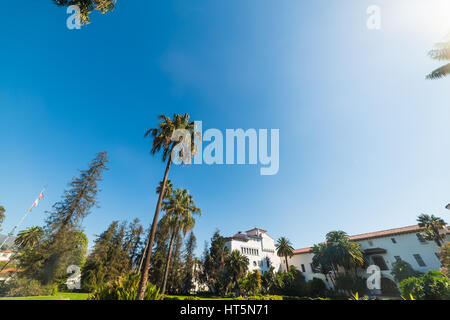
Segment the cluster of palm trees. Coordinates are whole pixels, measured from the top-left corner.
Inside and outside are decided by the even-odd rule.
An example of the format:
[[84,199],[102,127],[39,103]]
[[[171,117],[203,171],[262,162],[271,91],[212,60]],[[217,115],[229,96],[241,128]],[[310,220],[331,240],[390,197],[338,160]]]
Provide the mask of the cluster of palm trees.
[[[178,155],[185,163],[189,163],[191,159],[186,159],[187,156],[191,157],[195,156],[197,150],[194,137],[194,122],[190,118],[188,114],[180,115],[174,114],[172,119],[164,115],[159,116],[160,123],[157,128],[148,129],[144,137],[151,137],[153,140],[151,151],[152,156],[162,151],[162,159],[166,164],[163,179],[157,191],[159,194],[151,228],[149,234],[145,251],[143,254],[143,262],[137,300],[143,300],[148,279],[149,268],[156,231],[161,209],[165,209],[168,222],[173,227],[166,268],[164,277],[162,293],[164,294],[167,280],[168,270],[170,266],[170,256],[174,237],[179,230],[187,231],[193,224],[192,214],[199,214],[200,210],[196,208],[192,199],[186,190],[179,189],[172,191],[173,186],[168,181],[168,176],[174,155]],[[185,136],[177,136],[176,131],[183,130],[191,135],[189,139],[184,140]]]

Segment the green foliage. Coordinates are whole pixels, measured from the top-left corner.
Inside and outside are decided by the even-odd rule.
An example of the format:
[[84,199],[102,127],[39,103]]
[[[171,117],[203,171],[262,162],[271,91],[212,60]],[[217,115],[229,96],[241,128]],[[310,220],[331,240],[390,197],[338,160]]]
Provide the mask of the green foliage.
[[116,0],[52,0],[59,6],[65,6],[78,5],[80,9],[81,13],[81,19],[83,24],[89,23],[90,21],[89,15],[91,14],[93,10],[97,10],[104,14],[114,9],[115,7]]
[[107,229],[107,230],[100,234],[96,240],[92,253],[88,257],[85,265],[82,270],[82,287],[88,291],[91,291],[104,284],[117,280],[123,275],[131,272],[131,268],[130,257],[125,240],[125,231],[126,225],[123,223],[119,225],[118,221],[113,221]]
[[425,240],[434,241],[440,247],[443,242],[445,237],[445,233],[440,235],[439,231],[445,227],[447,223],[442,219],[433,215],[422,214],[417,217],[418,226],[425,228],[421,233],[421,234]]
[[395,280],[399,283],[403,280],[412,277],[416,277],[421,275],[421,273],[413,269],[411,265],[408,262],[401,260],[394,262],[391,272],[392,276],[393,275]]
[[226,273],[226,267],[225,269],[226,261],[230,254],[229,250],[225,246],[226,239],[221,236],[218,229],[214,234],[211,240],[211,244],[209,250],[205,249],[203,260],[203,271],[200,276],[201,281],[209,287],[213,293],[217,293],[225,295],[227,290],[229,279]]
[[425,275],[418,277],[411,277],[402,281],[400,285],[402,296],[405,297],[412,295],[415,299],[420,300],[445,300],[450,299],[450,279],[442,273],[438,271],[430,270]]
[[366,296],[359,296],[359,293],[357,292],[353,294],[352,295],[349,299],[350,300],[369,300],[369,298],[366,294]]
[[191,232],[186,242],[185,249],[184,258],[185,260],[183,274],[181,293],[189,294],[194,287],[194,280],[197,281],[197,275],[195,274],[194,265],[196,263],[194,255],[194,252],[196,248],[196,238],[193,232]]
[[307,295],[313,297],[320,297],[327,296],[328,294],[328,290],[323,280],[318,278],[314,278],[312,279],[306,283],[306,287]]
[[353,292],[359,292],[360,294],[364,294],[368,293],[368,287],[367,289],[366,279],[362,278],[362,277],[350,274],[340,273],[335,279],[335,290],[344,292],[348,294],[350,294]]
[[270,291],[278,295],[293,296],[301,296],[306,295],[307,291],[307,287],[305,278],[302,273],[293,266],[290,267],[288,272],[284,272],[278,271],[280,272],[275,273],[275,281],[274,288]]
[[255,295],[259,294],[261,290],[262,278],[261,273],[257,270],[252,271],[254,272],[249,272],[245,278],[243,278],[240,282],[240,286],[246,294],[251,295]]
[[277,255],[285,258],[286,268],[287,272],[289,268],[288,263],[288,257],[292,257],[294,248],[293,248],[291,243],[287,238],[283,237],[282,237],[277,240],[276,248],[277,254]]
[[[88,298],[88,300],[136,300],[138,293],[139,284],[140,276],[136,274],[132,274],[125,277],[122,277],[115,281],[101,286],[96,290]],[[145,291],[144,300],[160,300],[161,296],[159,292],[159,288],[147,282],[146,290]]]
[[442,267],[441,271],[448,277],[450,277],[450,242],[446,242],[441,248],[441,250],[439,253],[440,260],[443,267]]
[[249,263],[249,259],[238,250],[233,250],[231,254],[226,261],[226,271],[235,287],[234,288],[238,292],[240,291],[240,287],[239,283],[242,278],[246,275],[248,268]]
[[31,226],[33,227],[29,227],[24,230],[20,231],[14,242],[16,246],[20,249],[32,248],[33,247],[40,242],[44,234],[43,230],[41,227],[37,226]]
[[[174,240],[180,240],[179,250],[181,248],[180,231],[184,235],[192,230],[195,224],[195,219],[193,218],[193,214],[201,215],[201,210],[195,206],[195,204],[192,195],[190,195],[188,190],[184,189],[184,190],[178,188],[171,193],[163,203],[163,208],[166,212],[165,216],[171,233],[171,237],[168,250],[166,264],[163,281],[162,291],[162,295],[165,294],[172,255]],[[176,286],[180,288],[180,285]],[[176,257],[178,257],[177,253]]]
[[1,286],[0,291],[1,296],[13,297],[36,296],[51,296],[55,294],[57,290],[56,285],[42,285],[39,281],[22,277],[14,277]]
[[[339,275],[339,266],[344,269],[345,276],[341,276],[340,283],[341,286],[347,288],[350,284],[349,280],[353,277],[353,283],[356,284],[361,281],[356,275],[356,270],[364,265],[364,256],[359,244],[349,240],[347,234],[343,231],[331,231],[326,236],[326,242],[318,244],[313,246],[312,251],[314,255],[312,262],[313,267],[325,275],[325,277],[333,282],[334,286],[337,287],[337,279]],[[354,289],[349,291],[350,292],[354,292]]]
[[254,295],[246,298],[246,300],[283,300],[283,296],[277,295]]
[[81,222],[90,212],[91,208],[97,205],[98,182],[102,180],[102,174],[105,169],[106,171],[107,155],[106,151],[97,154],[93,161],[89,165],[89,169],[80,171],[80,176],[73,179],[69,185],[70,189],[65,191],[62,200],[53,205],[53,210],[49,213],[44,230],[44,237],[33,250],[27,250],[19,256],[19,265],[26,277],[38,280],[45,284],[55,283],[67,277],[66,271],[68,266],[73,265],[83,266],[87,250],[87,238],[81,230]]

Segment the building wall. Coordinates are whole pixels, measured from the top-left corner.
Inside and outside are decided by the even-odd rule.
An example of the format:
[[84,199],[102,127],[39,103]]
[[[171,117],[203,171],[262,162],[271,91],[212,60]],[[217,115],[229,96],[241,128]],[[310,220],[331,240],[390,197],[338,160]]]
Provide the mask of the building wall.
[[247,241],[234,239],[230,240],[226,243],[227,248],[232,252],[234,250],[238,250],[249,259],[249,271],[257,270],[263,273],[269,269],[266,260],[267,256],[270,260],[271,264],[277,272],[280,268],[280,259],[277,255],[274,240],[270,236],[265,233],[261,233],[259,237],[254,237],[250,235]]
[[0,261],[9,261],[10,258],[12,254],[12,252],[8,251],[2,251],[4,252],[0,252]]
[[[408,262],[416,270],[424,273],[430,270],[439,270],[441,266],[440,260],[436,254],[440,251],[434,241],[430,241],[420,242],[415,232],[414,233],[403,234],[371,239],[355,241],[361,245],[362,250],[377,248],[385,249],[387,253],[369,255],[369,264],[374,264],[372,257],[379,256],[383,258],[388,270],[381,270],[382,276],[395,281],[391,273],[392,267],[396,260],[396,255],[402,260]],[[307,281],[315,277],[324,280],[328,287],[331,287],[331,283],[326,280],[324,275],[319,273],[314,273],[311,267],[313,257],[313,253],[301,253],[295,255],[289,259],[289,264],[295,266],[298,270],[303,271],[302,264],[305,268],[303,273]],[[418,262],[414,257],[415,254],[419,254],[425,265],[420,266]],[[364,269],[360,274],[364,277],[368,277]],[[447,240],[449,238],[447,234]]]

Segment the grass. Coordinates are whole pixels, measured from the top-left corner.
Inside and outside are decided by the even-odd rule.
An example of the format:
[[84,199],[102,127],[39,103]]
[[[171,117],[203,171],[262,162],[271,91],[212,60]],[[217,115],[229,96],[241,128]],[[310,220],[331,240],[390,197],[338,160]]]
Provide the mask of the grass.
[[[197,296],[195,297],[199,299],[197,300],[233,300],[233,298],[225,298],[218,296]],[[166,300],[183,300],[187,298],[191,298],[194,296],[178,295],[166,295],[164,296],[168,299]]]
[[87,293],[66,293],[58,292],[56,295],[52,296],[41,296],[19,297],[4,297],[0,298],[0,300],[86,300],[89,294]]

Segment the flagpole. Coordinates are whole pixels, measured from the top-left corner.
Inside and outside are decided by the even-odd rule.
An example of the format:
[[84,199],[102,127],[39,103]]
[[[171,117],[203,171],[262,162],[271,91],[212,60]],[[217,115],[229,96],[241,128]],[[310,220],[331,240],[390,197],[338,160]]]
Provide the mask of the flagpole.
[[[3,246],[7,241],[14,233],[16,229],[20,226],[28,215],[32,210],[33,206],[36,201],[32,203],[32,205],[22,217],[21,219],[14,227],[11,231],[6,237],[3,242],[0,246],[0,250]],[[45,190],[45,186],[40,193],[39,196],[42,195],[44,195],[43,194]],[[39,197],[37,198],[40,199]]]

